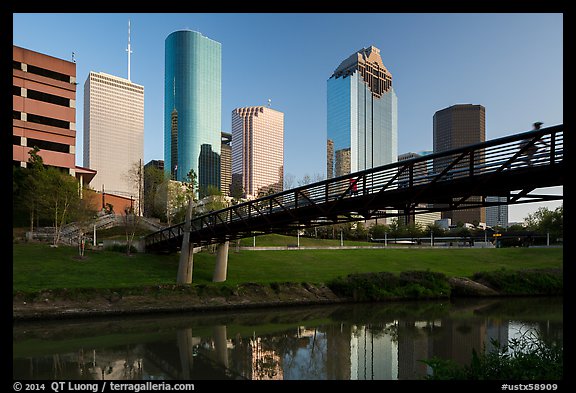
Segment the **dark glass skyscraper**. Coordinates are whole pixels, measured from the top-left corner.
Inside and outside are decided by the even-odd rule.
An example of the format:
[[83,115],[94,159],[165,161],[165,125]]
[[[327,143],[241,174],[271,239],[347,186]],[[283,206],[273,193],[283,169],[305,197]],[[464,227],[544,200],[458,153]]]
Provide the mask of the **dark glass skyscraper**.
[[327,89],[327,179],[397,161],[397,98],[392,85],[392,76],[383,64],[378,47],[370,46],[355,53],[341,63],[328,80]]
[[185,181],[191,168],[196,174],[201,197],[211,187],[220,188],[221,120],[221,44],[202,35],[201,33],[189,30],[180,30],[172,33],[165,39],[165,129],[164,148],[165,172],[175,180]]
[[221,169],[221,191],[224,196],[229,196],[231,192],[232,178],[232,150],[231,145],[232,135],[231,133],[221,132],[221,157],[220,161]]
[[[462,104],[457,104],[436,112],[433,117],[433,143],[434,153],[442,152],[482,142],[485,142],[485,109],[482,105]],[[486,217],[485,208],[472,208],[442,212],[442,218],[451,218],[452,224],[463,223],[486,223]],[[434,159],[434,172],[439,173],[444,169],[453,158],[442,159]],[[468,160],[463,160],[455,166],[455,170],[468,168],[469,164]],[[470,202],[480,202],[480,196],[472,196],[467,200]],[[481,156],[478,160],[482,160]]]

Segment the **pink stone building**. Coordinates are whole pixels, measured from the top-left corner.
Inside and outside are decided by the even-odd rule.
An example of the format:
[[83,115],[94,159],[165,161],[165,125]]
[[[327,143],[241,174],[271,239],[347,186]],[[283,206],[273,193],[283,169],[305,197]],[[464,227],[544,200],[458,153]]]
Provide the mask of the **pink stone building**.
[[254,198],[274,192],[279,192],[283,190],[283,149],[284,113],[263,106],[237,108],[232,111],[232,187],[238,191],[241,186],[242,193],[245,197]]

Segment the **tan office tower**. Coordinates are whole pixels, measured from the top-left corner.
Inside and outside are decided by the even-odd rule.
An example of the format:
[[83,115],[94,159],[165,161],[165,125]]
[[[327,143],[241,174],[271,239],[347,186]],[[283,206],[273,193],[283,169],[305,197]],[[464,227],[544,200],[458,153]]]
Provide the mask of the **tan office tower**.
[[[438,153],[478,143],[485,142],[485,109],[482,105],[464,104],[459,104],[437,111],[433,117],[433,139],[434,153]],[[450,218],[452,224],[465,223],[486,223],[486,217],[485,208],[473,208],[443,212],[441,218]],[[443,160],[439,159],[434,161],[434,172],[438,173],[442,171],[450,160]],[[465,168],[470,164],[463,160],[462,164],[458,164],[454,169]],[[480,201],[479,197],[472,196],[466,201],[476,202]]]
[[135,213],[139,213],[138,204],[139,196],[143,187],[138,187],[138,183],[128,178],[130,173],[143,164],[144,130],[144,86],[133,83],[129,80],[104,73],[99,73],[91,71],[84,85],[84,151],[83,158],[85,166],[96,170],[97,174],[91,183],[94,189],[101,191],[134,199],[134,205]]
[[255,198],[259,195],[269,194],[272,190],[277,193],[283,190],[283,147],[284,117],[283,113],[264,106],[237,108],[232,111],[232,188],[237,189],[241,188],[245,196],[249,198]]

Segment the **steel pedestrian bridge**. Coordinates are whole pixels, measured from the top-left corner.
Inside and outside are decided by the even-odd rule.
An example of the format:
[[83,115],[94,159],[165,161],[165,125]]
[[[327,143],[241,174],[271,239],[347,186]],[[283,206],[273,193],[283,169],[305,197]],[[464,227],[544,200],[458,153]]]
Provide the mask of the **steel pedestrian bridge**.
[[[564,185],[564,155],[563,124],[517,134],[461,148],[377,167],[307,185],[231,206],[193,218],[188,216],[188,220],[148,235],[145,239],[146,250],[150,252],[174,252],[184,248],[225,243],[232,240],[269,233],[280,233],[299,228],[311,227],[378,218],[509,204],[507,205],[564,199],[562,195],[534,193],[540,188]],[[487,200],[488,196],[504,197],[504,201],[494,202]]]

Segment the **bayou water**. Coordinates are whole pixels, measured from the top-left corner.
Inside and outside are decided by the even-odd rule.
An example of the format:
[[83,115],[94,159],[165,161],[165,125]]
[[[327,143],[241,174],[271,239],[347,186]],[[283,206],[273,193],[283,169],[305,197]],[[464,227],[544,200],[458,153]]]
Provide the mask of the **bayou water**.
[[257,309],[239,311],[169,314],[14,323],[13,328],[13,379],[74,380],[225,380],[231,379],[274,380],[421,380],[433,371],[422,361],[437,357],[465,364],[470,362],[473,351],[492,351],[514,339],[529,339],[562,345],[563,335],[562,297],[538,297],[534,298],[503,298],[461,299],[454,301],[421,301]]

